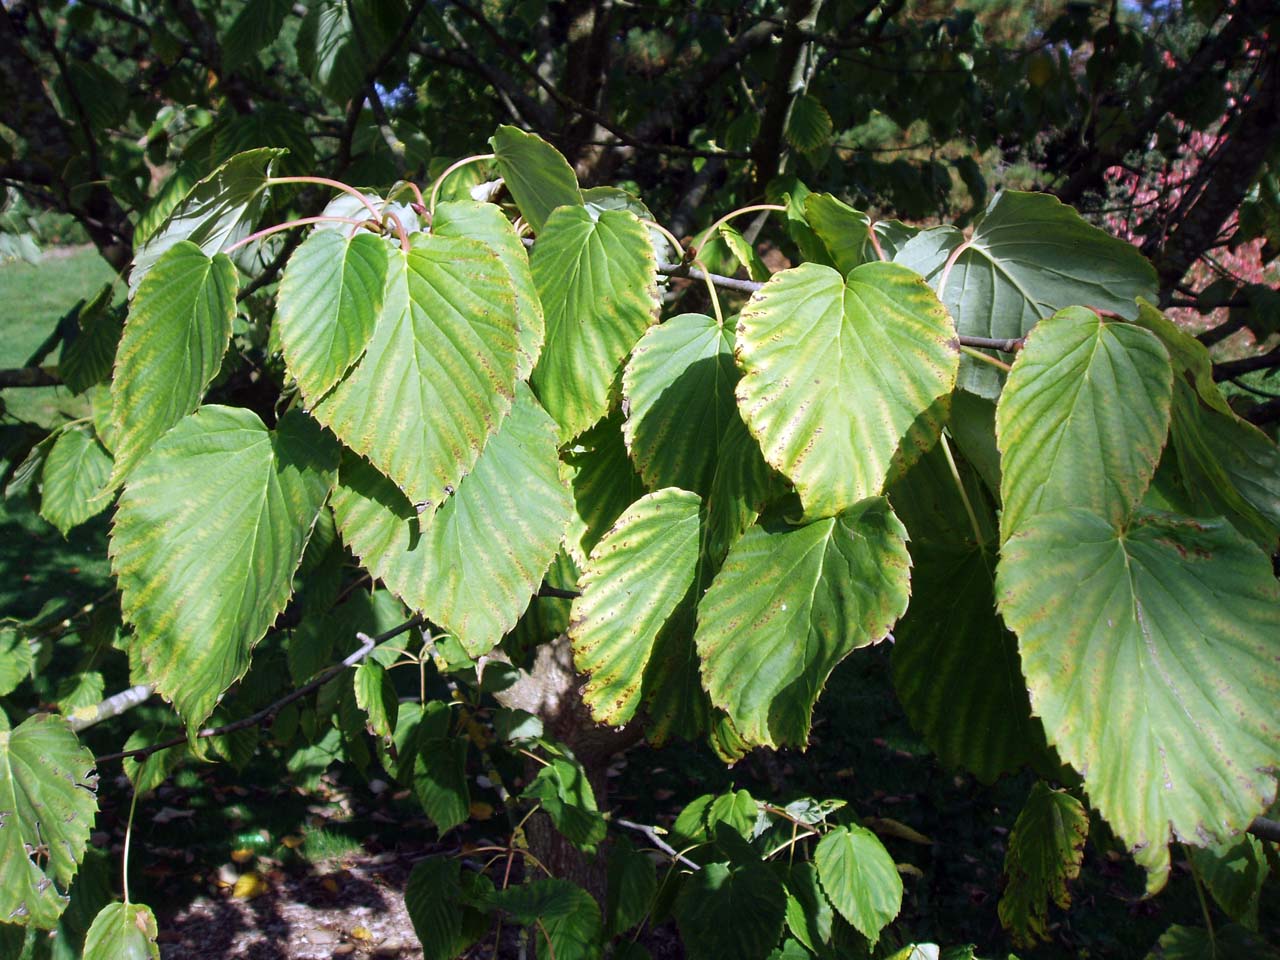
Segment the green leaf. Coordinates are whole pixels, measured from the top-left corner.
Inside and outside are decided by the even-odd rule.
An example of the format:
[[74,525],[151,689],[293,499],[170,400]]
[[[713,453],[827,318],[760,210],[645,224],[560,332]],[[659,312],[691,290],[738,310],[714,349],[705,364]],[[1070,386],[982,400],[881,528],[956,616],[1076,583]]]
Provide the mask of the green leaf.
[[1195,844],[1243,830],[1275,796],[1276,781],[1266,772],[1280,764],[1280,747],[1271,720],[1280,690],[1280,669],[1273,644],[1280,633],[1280,592],[1267,557],[1222,520],[1193,520],[1143,511],[1121,528],[1087,511],[1072,509],[1037,516],[1006,542],[996,577],[1000,611],[1017,636],[1033,709],[1042,719],[1047,738],[1083,778],[1091,802],[1148,870],[1148,890],[1158,891],[1168,874],[1168,834]]
[[516,372],[517,328],[515,297],[509,272],[498,257],[479,241],[416,234],[409,254],[392,250],[382,311],[364,356],[342,382],[315,407],[315,416],[333,431],[344,444],[365,456],[416,503],[437,504],[445,499],[474,465],[483,447],[510,409]]
[[398,707],[398,698],[395,688],[387,671],[381,664],[368,658],[357,667],[354,679],[354,692],[357,704],[368,716],[369,725],[375,736],[387,737],[393,735],[396,726]]
[[832,268],[810,263],[779,273],[755,294],[741,315],[738,327],[738,355],[744,374],[736,389],[740,411],[769,464],[793,481],[809,516],[831,516],[862,500],[879,494],[895,460],[910,463],[915,446],[926,450],[939,435],[945,410],[939,407],[954,386],[958,360],[951,321],[935,296],[917,276],[897,265],[877,262],[861,265],[844,278]]
[[305,414],[289,412],[270,433],[252,411],[239,408],[206,405],[157,442],[133,472],[121,498],[110,543],[111,566],[120,586],[122,616],[135,628],[131,644],[146,677],[194,729],[208,717],[221,694],[247,671],[251,651],[286,605],[309,534],[335,481],[337,447]]
[[463,954],[488,929],[488,918],[473,906],[463,888],[461,874],[462,866],[459,861],[443,857],[428,857],[415,864],[405,887],[405,906],[423,949],[424,960],[451,960]]
[[84,960],[159,960],[160,955],[157,939],[158,932],[155,918],[150,908],[142,904],[126,903],[111,903],[104,907],[96,916],[85,938]]
[[607,859],[607,883],[605,909],[605,934],[611,936],[623,933],[644,920],[649,913],[658,890],[656,867],[650,856],[637,850],[626,837],[616,836],[610,840]]
[[845,274],[864,263],[879,259],[869,241],[871,221],[868,215],[851,207],[830,194],[811,193],[805,198],[803,208],[808,224],[826,247],[837,270]]
[[[1067,306],[1081,305],[1111,311],[1132,320],[1137,314],[1136,297],[1156,298],[1156,272],[1135,246],[1089,225],[1073,210],[1050,195],[1005,190],[996,195],[974,227],[973,235],[948,272],[944,265],[964,238],[951,226],[924,231],[900,249],[894,259],[927,277],[947,306],[961,335],[1006,339],[1025,336],[1038,321]],[[959,383],[965,389],[993,398],[1000,392],[1000,372],[989,365],[965,357]]]
[[438,739],[424,739],[413,768],[412,781],[415,792],[425,812],[440,834],[444,834],[458,825],[467,821],[470,815],[470,796],[466,773],[466,762],[468,742],[463,736]]
[[1204,928],[1183,926],[1174,924],[1162,935],[1155,947],[1147,956],[1148,960],[1202,960],[1207,957],[1246,957],[1252,960],[1276,960],[1280,955],[1274,948],[1242,927],[1236,925],[1216,926],[1212,932]]
[[666,488],[633,503],[593,550],[579,582],[582,594],[573,601],[568,632],[573,645],[575,666],[579,672],[591,674],[581,694],[597,722],[620,725],[631,719],[639,705],[642,677],[652,651],[655,638],[692,583],[699,550],[699,496],[676,488]]
[[24,633],[9,625],[0,625],[0,696],[6,696],[11,693],[29,676],[35,661],[35,656],[29,640]]
[[110,306],[115,286],[108,284],[80,311],[79,320],[80,329],[74,339],[64,346],[59,361],[59,374],[73,393],[79,394],[110,377],[123,329],[122,310]]
[[509,914],[518,924],[535,926],[538,960],[586,960],[600,956],[601,919],[599,908],[589,893],[569,881],[556,878],[546,878],[512,886],[493,895],[491,901]]
[[[183,745],[160,750],[140,760],[134,757],[125,757],[122,761],[122,768],[137,794],[144,795],[162,784],[187,756],[187,748]],[[149,726],[130,734],[123,747],[125,752],[143,748],[172,739],[176,730],[171,728]]]
[[824,836],[815,849],[814,860],[822,887],[836,910],[874,945],[883,929],[900,912],[903,890],[902,883],[893,860],[879,840],[870,830],[856,826],[844,826],[832,830]]
[[783,932],[786,897],[782,884],[769,866],[758,863],[734,867],[721,863],[710,863],[687,878],[675,902],[674,914],[690,960],[721,960],[732,956],[736,960],[762,960],[770,954]]
[[788,929],[794,937],[813,953],[820,955],[824,946],[831,942],[834,917],[832,905],[820,887],[818,871],[813,863],[799,862],[788,867],[785,880],[787,896],[785,915]]
[[570,474],[575,514],[564,537],[568,554],[579,568],[585,565],[589,553],[629,505],[646,493],[644,484],[635,472],[624,441],[621,416],[616,412],[583,433],[562,456]]
[[831,142],[833,131],[832,118],[820,100],[810,94],[800,94],[793,100],[787,120],[785,134],[789,143],[802,152],[809,152],[825,146]]
[[718,564],[730,545],[754,519],[770,491],[770,472],[739,414],[733,390],[740,376],[733,358],[732,332],[702,314],[682,314],[648,330],[634,349],[623,376],[623,392],[630,406],[624,433],[632,458],[650,489],[672,486],[695,492],[704,498],[708,551]]
[[1036,781],[1010,835],[1004,865],[1005,887],[998,908],[1001,924],[1010,932],[1014,945],[1031,949],[1039,941],[1048,939],[1049,906],[1051,902],[1065,910],[1072,902],[1068,884],[1079,875],[1089,828],[1088,813],[1080,802],[1064,791],[1054,790],[1042,781]]
[[396,38],[397,32],[406,21],[407,12],[401,0],[315,0],[309,5],[298,31],[296,45],[299,66],[330,99],[343,103],[357,95],[363,96],[370,78],[367,74]]
[[231,336],[238,282],[235,268],[224,254],[207,257],[194,243],[183,240],[170,246],[138,287],[117,354],[111,390],[114,455],[113,485],[124,479],[163,434],[197,408],[204,392],[218,371]]
[[56,526],[65,538],[71,529],[100,512],[108,506],[106,499],[93,499],[108,483],[112,469],[112,459],[97,440],[92,429],[86,425],[70,427],[62,431],[48,454],[42,474],[41,516]]
[[1251,835],[1246,834],[1204,848],[1192,847],[1185,848],[1193,866],[1219,906],[1229,917],[1252,930],[1258,930],[1259,908],[1264,884],[1271,872],[1263,842]]
[[646,231],[633,214],[623,211],[603,211],[595,221],[583,207],[566,207],[552,213],[533,248],[531,268],[546,320],[546,343],[530,380],[542,404],[560,425],[560,441],[572,439],[607,413],[610,393],[625,357],[657,316],[656,261]]
[[558,831],[575,846],[589,854],[604,840],[606,829],[605,821],[598,810],[593,791],[582,766],[572,759],[556,756],[542,766],[521,794],[522,798],[538,801]]
[[360,459],[345,460],[333,503],[341,536],[363,564],[411,607],[453,632],[474,657],[485,653],[513,628],[535,592],[554,557],[571,514],[569,493],[559,476],[554,425],[524,384],[519,384],[515,406],[457,491],[433,512],[420,515],[393,484]]
[[0,921],[50,930],[69,902],[63,892],[69,886],[84,855],[96,810],[94,755],[80,743],[64,718],[49,714],[36,714],[8,732],[0,732]]
[[283,276],[278,296],[277,317],[280,341],[288,367],[308,404],[315,405],[362,356],[374,332],[382,306],[388,268],[388,246],[384,239],[365,232],[350,236],[341,231],[323,230],[312,232],[291,256]]
[[545,336],[545,325],[541,303],[534,283],[527,252],[511,224],[495,204],[470,201],[453,201],[438,204],[432,224],[432,232],[439,236],[471,238],[486,244],[498,257],[509,272],[516,296],[519,359],[517,369],[517,379],[526,380],[530,375],[542,349]]
[[996,425],[1001,458],[1002,538],[1006,540],[1022,523],[1040,513],[1066,507],[1084,507],[1116,523],[1125,519],[1141,499],[1153,475],[1168,431],[1173,372],[1165,349],[1156,336],[1136,326],[1102,321],[1091,309],[1068,308],[1039,324],[1016,359],[997,408]]
[[561,154],[538,136],[508,125],[501,125],[490,139],[499,171],[521,214],[539,236],[554,209],[564,205],[580,207],[583,201],[575,173]]
[[735,543],[717,577],[699,605],[695,640],[702,663],[703,680],[714,704],[724,709],[745,741],[753,745],[806,744],[812,708],[832,668],[853,650],[882,640],[907,607],[910,560],[905,545],[905,530],[883,498],[860,503],[836,516],[794,526],[778,513],[763,519]]
[[986,784],[1042,755],[1045,748],[1043,731],[1031,711],[1019,660],[1016,639],[1004,626],[994,609],[994,555],[974,545],[913,544],[912,599],[905,616],[895,629],[892,663],[894,687],[909,719],[944,766],[966,768]]
[[742,266],[747,268],[750,279],[762,282],[768,280],[771,274],[751,243],[735,228],[726,223],[720,225],[718,229],[719,234],[729,248],[733,255]]
[[131,295],[136,295],[142,280],[167,250],[181,241],[190,241],[209,257],[250,235],[266,204],[271,163],[285,151],[273,148],[262,148],[245,152],[231,158],[193,186],[173,208],[136,253],[129,280]]
[[243,6],[224,34],[221,41],[224,70],[235,70],[255,59],[258,52],[277,39],[291,7],[289,0],[258,0]]

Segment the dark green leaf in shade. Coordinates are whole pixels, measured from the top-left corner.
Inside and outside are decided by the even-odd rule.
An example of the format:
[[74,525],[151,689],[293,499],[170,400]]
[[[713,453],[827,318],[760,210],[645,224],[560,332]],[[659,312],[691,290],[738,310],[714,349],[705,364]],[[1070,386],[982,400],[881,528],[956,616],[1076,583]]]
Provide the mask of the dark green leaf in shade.
[[498,127],[490,141],[499,171],[525,221],[532,226],[535,234],[541,234],[545,224],[554,210],[562,205],[581,206],[583,202],[576,176],[566,160],[557,150],[538,136],[508,125]]
[[[443,737],[424,737],[420,741],[418,752],[412,771],[412,784],[419,802],[439,833],[443,835],[470,817],[470,794],[466,771],[468,740],[463,736]],[[447,706],[440,702],[439,707],[448,710]]]
[[[122,767],[137,794],[143,795],[153,790],[165,781],[187,756],[186,746],[180,745],[157,751],[144,758],[126,757],[122,760]],[[141,749],[172,739],[177,731],[172,727],[158,727],[150,725],[130,734],[123,747],[125,752]]]
[[574,512],[564,539],[568,554],[579,568],[585,566],[588,555],[628,506],[647,492],[644,484],[633,468],[624,440],[622,418],[615,412],[577,438],[576,442],[564,452],[563,458],[570,474]]
[[832,268],[808,263],[775,275],[751,300],[740,316],[737,332],[737,357],[744,372],[736,391],[742,417],[762,448],[765,460],[794,483],[809,517],[832,516],[862,500],[879,494],[896,460],[905,466],[935,442],[945,418],[945,403],[953,388],[958,361],[952,323],[942,305],[918,276],[896,264],[866,263],[845,277]]
[[833,124],[831,116],[820,100],[810,94],[802,93],[793,100],[787,119],[785,135],[789,143],[802,153],[816,150],[830,143],[833,133]]
[[1156,469],[1168,430],[1173,375],[1167,352],[1156,336],[1137,326],[1104,321],[1092,310],[1073,306],[1039,322],[1016,359],[997,408],[996,425],[1001,458],[1002,539],[1007,539],[1023,522],[1039,513],[1066,507],[1083,507],[1116,522],[1126,519],[1142,497]]
[[443,501],[472,469],[484,446],[511,408],[517,364],[517,318],[515,294],[508,269],[491,249],[477,240],[416,234],[409,254],[392,250],[382,310],[365,353],[346,378],[315,407],[314,414],[346,445],[368,459],[416,504],[436,505]]
[[874,497],[835,516],[795,526],[780,514],[769,515],[737,541],[699,606],[696,640],[704,682],[714,704],[725,709],[742,738],[751,745],[807,744],[812,707],[833,667],[853,650],[882,640],[908,606],[910,561],[905,544],[906,532],[884,499]]
[[405,22],[408,13],[402,0],[314,0],[308,7],[297,34],[296,47],[298,64],[326,96],[340,104],[359,94],[364,95],[369,72],[395,40],[397,32]]
[[97,807],[95,791],[97,779],[92,752],[82,746],[64,718],[50,714],[35,714],[11,730],[0,732],[0,922],[49,929],[55,926],[68,901],[65,894],[84,856]]
[[108,284],[88,303],[81,309],[78,317],[79,331],[72,341],[64,345],[59,361],[59,374],[72,393],[79,394],[110,377],[123,329],[123,308],[113,308],[111,303],[115,289],[114,285]]
[[220,368],[232,331],[238,283],[235,268],[227,257],[218,253],[211,258],[192,242],[183,240],[169,246],[137,289],[116,357],[111,393],[114,435],[111,439],[115,462],[112,485],[123,480],[166,431],[196,409],[205,391]]
[[821,839],[814,852],[814,861],[822,887],[836,910],[874,945],[884,927],[894,919],[900,911],[903,891],[902,882],[893,860],[880,841],[870,830],[855,825],[834,828]]
[[157,941],[158,931],[154,915],[148,906],[132,903],[110,903],[99,912],[86,935],[83,960],[159,960],[160,953]]
[[253,412],[239,408],[207,406],[187,418],[154,445],[130,476],[116,515],[109,550],[120,590],[122,615],[135,628],[130,644],[147,680],[174,704],[192,731],[208,717],[221,694],[247,671],[251,652],[285,606],[310,532],[336,479],[338,446],[305,415],[295,410],[282,417],[275,431],[268,431]]
[[831,941],[834,916],[832,905],[821,888],[817,869],[811,862],[796,862],[787,868],[785,876],[787,899],[785,916],[789,932],[814,954],[821,955],[824,947]]
[[434,856],[419,861],[411,872],[405,888],[405,906],[423,950],[424,960],[455,960],[483,935],[489,924],[487,916],[474,905],[463,883],[462,865],[459,861],[444,857]]
[[690,960],[720,960],[731,957],[741,960],[762,960],[770,954],[783,933],[786,895],[782,884],[768,864],[757,863],[736,867],[725,863],[712,863],[686,878],[674,905],[675,917]]
[[656,868],[653,860],[647,854],[636,849],[626,837],[618,836],[610,840],[607,857],[607,883],[605,907],[605,933],[610,936],[623,933],[642,921],[649,913],[658,888]]
[[1251,930],[1257,930],[1259,923],[1259,908],[1263,893],[1263,886],[1271,872],[1263,841],[1249,833],[1204,847],[1186,847],[1186,851],[1195,870],[1219,907],[1233,920]]
[[1276,782],[1268,772],[1280,765],[1280,745],[1272,709],[1280,694],[1280,667],[1275,654],[1275,638],[1280,635],[1280,592],[1268,557],[1221,519],[1194,520],[1142,511],[1120,528],[1085,510],[1070,509],[1034,517],[1006,542],[996,579],[999,609],[1017,636],[1032,705],[1051,744],[1082,775],[1090,802],[1148,871],[1148,891],[1161,889],[1169,871],[1168,837],[1201,844],[1242,831],[1275,798]]
[[1067,910],[1071,901],[1069,885],[1079,874],[1089,827],[1088,813],[1081,803],[1067,792],[1053,789],[1043,781],[1036,781],[1010,833],[1004,864],[1005,888],[998,907],[1001,922],[1017,946],[1029,948],[1050,937],[1048,930],[1050,903]]
[[388,268],[388,249],[386,240],[363,231],[352,237],[341,231],[325,230],[313,232],[293,253],[284,272],[278,296],[277,319],[280,341],[289,371],[297,381],[305,402],[314,406],[362,356],[375,329],[382,306]]
[[550,216],[533,249],[530,266],[545,316],[546,342],[530,380],[543,406],[559,422],[561,443],[573,438],[605,416],[621,364],[658,314],[656,260],[646,230],[630,211],[602,211],[595,220],[584,207],[565,207]]
[[558,831],[575,846],[588,853],[593,853],[605,836],[606,824],[597,807],[594,793],[582,765],[569,757],[553,756],[537,773],[522,793],[522,798],[538,801]]
[[1212,932],[1202,927],[1191,927],[1175,924],[1165,932],[1148,955],[1146,960],[1202,960],[1213,957],[1249,958],[1249,960],[1276,960],[1280,955],[1275,948],[1243,927],[1233,924],[1219,927],[1216,923]]
[[556,878],[545,878],[509,887],[492,895],[491,902],[509,914],[515,922],[533,927],[539,960],[591,960],[599,956],[602,925],[599,907],[587,891],[567,880]]

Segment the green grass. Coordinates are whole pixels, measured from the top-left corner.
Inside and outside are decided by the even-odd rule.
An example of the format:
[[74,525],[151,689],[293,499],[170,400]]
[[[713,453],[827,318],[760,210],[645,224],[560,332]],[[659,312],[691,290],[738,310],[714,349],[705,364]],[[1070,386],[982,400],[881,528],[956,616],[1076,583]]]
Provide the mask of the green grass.
[[[66,540],[36,513],[34,505],[21,499],[0,500],[0,616],[29,617],[51,599],[83,605],[108,587],[105,514],[73,531]],[[3,334],[0,338],[0,369],[24,366],[65,313],[115,278],[111,267],[91,248],[50,250],[39,263],[12,262],[0,264],[0,307],[3,311]],[[9,389],[0,392],[0,459],[7,470],[11,447],[24,452],[23,436],[33,432],[28,423],[46,429],[62,420],[86,415],[87,403],[61,387]],[[57,350],[44,363],[56,363]]]

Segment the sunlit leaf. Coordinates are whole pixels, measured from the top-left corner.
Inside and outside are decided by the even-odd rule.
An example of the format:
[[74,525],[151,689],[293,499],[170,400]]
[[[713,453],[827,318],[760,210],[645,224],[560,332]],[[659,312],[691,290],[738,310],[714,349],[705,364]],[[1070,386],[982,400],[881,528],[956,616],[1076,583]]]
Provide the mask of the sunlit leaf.
[[880,841],[870,830],[856,826],[837,827],[825,835],[815,848],[814,861],[822,887],[836,910],[874,945],[884,927],[896,917],[901,907],[903,889],[901,880],[893,860]]
[[535,134],[527,133],[513,126],[501,125],[490,140],[498,168],[525,221],[539,234],[553,211],[562,205],[582,206],[583,200],[574,171],[558,151]]
[[160,954],[157,941],[158,931],[154,915],[148,906],[132,903],[111,903],[99,911],[85,938],[84,960],[159,960]]
[[53,524],[66,536],[71,529],[105,509],[108,505],[105,499],[92,499],[107,485],[112,469],[112,459],[97,440],[93,430],[85,426],[74,426],[62,431],[48,454],[42,474],[41,516]]

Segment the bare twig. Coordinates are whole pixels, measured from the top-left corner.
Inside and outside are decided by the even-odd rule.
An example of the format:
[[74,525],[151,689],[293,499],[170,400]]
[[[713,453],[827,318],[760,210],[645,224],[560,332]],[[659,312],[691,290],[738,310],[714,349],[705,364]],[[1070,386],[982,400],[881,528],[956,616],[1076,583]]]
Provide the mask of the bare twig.
[[660,837],[655,827],[648,825],[636,823],[627,819],[615,818],[610,821],[619,826],[641,833],[658,849],[669,856],[674,860],[687,866],[696,871],[701,869],[700,865],[686,857]]
[[[346,668],[356,665],[369,656],[377,645],[408,631],[422,623],[422,618],[416,615],[403,623],[377,636],[356,635],[362,642],[360,647],[338,664],[330,668],[311,681],[249,716],[218,727],[200,729],[194,739],[205,739],[260,725],[271,720],[285,706],[313,692],[342,674]],[[157,752],[188,743],[188,737],[180,736],[164,742],[133,750],[103,755],[94,759],[97,765],[130,757],[142,759]]]
[[78,732],[98,723],[124,713],[149,699],[154,694],[154,686],[150,684],[140,684],[110,696],[95,706],[76,710],[68,717],[68,722],[72,730]]

